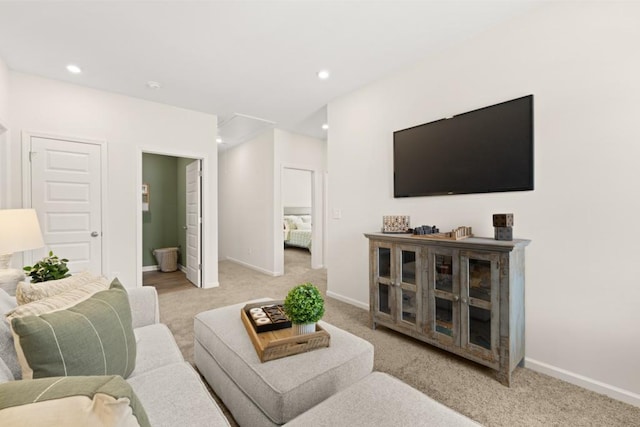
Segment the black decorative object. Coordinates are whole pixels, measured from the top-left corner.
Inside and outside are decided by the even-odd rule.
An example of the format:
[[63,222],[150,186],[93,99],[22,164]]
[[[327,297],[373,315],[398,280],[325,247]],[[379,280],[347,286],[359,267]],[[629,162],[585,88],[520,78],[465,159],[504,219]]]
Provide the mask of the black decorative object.
[[512,213],[507,213],[505,214],[493,214],[494,238],[495,240],[508,241],[513,241],[513,233],[514,217]]
[[243,308],[255,331],[258,333],[277,330],[291,327],[291,322],[284,313],[283,306],[283,301],[268,301],[258,303],[248,304]]

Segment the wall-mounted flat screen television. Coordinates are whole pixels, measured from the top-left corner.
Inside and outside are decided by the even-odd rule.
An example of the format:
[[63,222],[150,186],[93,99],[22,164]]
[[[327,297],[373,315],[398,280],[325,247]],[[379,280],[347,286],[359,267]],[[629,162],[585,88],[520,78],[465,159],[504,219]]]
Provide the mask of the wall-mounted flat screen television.
[[394,173],[394,197],[408,197],[534,190],[534,176],[533,95],[523,97],[399,131],[393,133]]

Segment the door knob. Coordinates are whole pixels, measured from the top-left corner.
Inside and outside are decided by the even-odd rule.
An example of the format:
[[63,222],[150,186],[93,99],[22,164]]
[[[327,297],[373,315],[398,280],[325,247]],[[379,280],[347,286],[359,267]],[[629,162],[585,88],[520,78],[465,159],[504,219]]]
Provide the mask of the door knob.
[[99,234],[97,231],[93,231],[91,234],[92,237],[96,237],[100,235]]
[[182,227],[184,229],[182,230],[187,230],[188,229],[188,225],[187,227],[186,225]]

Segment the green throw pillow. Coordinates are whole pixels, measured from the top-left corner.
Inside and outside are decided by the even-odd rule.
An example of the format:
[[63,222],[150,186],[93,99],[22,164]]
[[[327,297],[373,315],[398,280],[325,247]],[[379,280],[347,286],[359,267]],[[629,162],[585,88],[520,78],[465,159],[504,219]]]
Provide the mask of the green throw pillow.
[[93,375],[119,375],[126,378],[134,371],[136,356],[136,343],[132,325],[131,311],[126,291],[116,278],[108,290],[97,292],[90,297],[67,309],[11,319],[11,325],[24,379],[60,376]]
[[111,425],[126,426],[131,425],[150,426],[147,415],[142,405],[128,383],[121,376],[95,376],[55,377],[31,380],[12,381],[0,384],[0,425],[43,425]]

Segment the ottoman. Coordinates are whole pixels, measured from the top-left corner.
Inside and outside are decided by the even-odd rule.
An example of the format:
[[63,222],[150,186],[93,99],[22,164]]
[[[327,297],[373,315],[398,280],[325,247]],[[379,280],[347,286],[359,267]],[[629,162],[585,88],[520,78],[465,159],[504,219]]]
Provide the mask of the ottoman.
[[[336,393],[370,374],[373,367],[373,346],[365,340],[324,322],[319,323],[331,335],[331,343],[329,347],[261,363],[240,318],[240,311],[246,302],[200,313],[194,318],[194,353],[195,365],[215,392],[224,403],[241,426],[268,426],[281,425],[292,419]],[[262,299],[249,302],[266,301],[270,299]]]
[[287,427],[332,427],[336,426],[367,427],[374,425],[383,426],[433,426],[452,427],[481,426],[476,422],[430,398],[426,395],[390,375],[379,372],[374,372],[362,380],[333,396],[286,424]]

